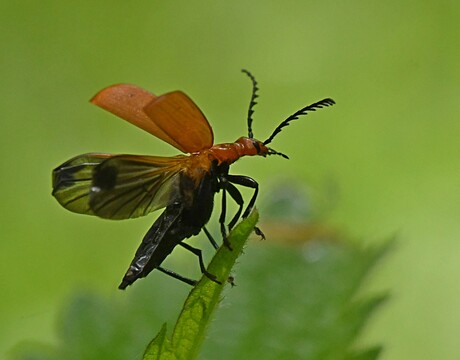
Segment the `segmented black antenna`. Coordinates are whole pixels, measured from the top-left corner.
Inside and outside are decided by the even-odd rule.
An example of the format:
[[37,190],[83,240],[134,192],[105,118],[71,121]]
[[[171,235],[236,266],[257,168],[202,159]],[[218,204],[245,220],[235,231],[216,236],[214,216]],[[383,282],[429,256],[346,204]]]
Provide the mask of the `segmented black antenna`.
[[283,127],[288,126],[290,122],[299,118],[299,116],[307,115],[309,111],[315,111],[321,108],[331,106],[335,104],[334,100],[330,98],[327,98],[307,106],[299,110],[290,116],[286,119],[275,129],[270,137],[262,143],[265,145],[269,144],[274,138],[282,129]]
[[244,69],[242,69],[243,74],[244,73],[251,79],[253,87],[252,88],[252,93],[248,111],[247,123],[248,125],[248,136],[249,138],[253,138],[252,126],[252,122],[253,122],[252,116],[254,112],[253,107],[258,103],[254,100],[259,97],[258,96],[257,91],[259,90],[257,84],[257,82],[255,78],[248,70]]
[[269,148],[268,149],[268,155],[277,155],[281,156],[286,159],[288,159],[290,158],[286,155],[273,149]]

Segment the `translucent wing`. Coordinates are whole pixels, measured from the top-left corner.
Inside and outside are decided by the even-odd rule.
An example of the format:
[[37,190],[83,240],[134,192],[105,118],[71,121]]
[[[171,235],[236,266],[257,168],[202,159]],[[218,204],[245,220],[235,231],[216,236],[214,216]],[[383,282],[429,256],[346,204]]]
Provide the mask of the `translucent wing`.
[[89,194],[92,184],[93,171],[98,165],[112,156],[108,154],[91,153],[78,156],[69,160],[53,170],[52,177],[53,195],[61,205],[69,210],[74,212],[94,215],[89,205]]
[[211,127],[202,113],[192,100],[183,93],[178,91],[162,95],[158,97],[143,89],[134,85],[118,84],[104,89],[94,96],[90,102],[124,119],[138,127],[167,142],[181,151],[187,153],[196,152],[205,148],[210,148],[213,143],[213,135]]
[[53,195],[62,206],[73,212],[92,215],[110,219],[123,219],[139,217],[166,206],[180,199],[179,185],[181,167],[188,158],[185,156],[169,157],[138,156],[132,155],[84,154],[71,159],[57,168],[53,172]]

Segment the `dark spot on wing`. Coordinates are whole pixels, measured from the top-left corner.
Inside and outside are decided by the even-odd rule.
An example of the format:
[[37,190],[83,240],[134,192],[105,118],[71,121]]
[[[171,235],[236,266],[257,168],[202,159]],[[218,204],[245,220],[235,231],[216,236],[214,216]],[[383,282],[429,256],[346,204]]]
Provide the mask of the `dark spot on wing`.
[[118,171],[116,167],[110,166],[103,166],[103,165],[95,168],[93,179],[93,186],[102,190],[110,190],[114,188],[117,182]]

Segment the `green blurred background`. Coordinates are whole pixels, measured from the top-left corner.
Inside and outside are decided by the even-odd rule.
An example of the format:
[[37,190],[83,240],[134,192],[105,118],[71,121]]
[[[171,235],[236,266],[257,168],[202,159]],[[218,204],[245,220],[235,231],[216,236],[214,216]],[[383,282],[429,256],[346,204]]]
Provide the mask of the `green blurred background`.
[[[289,155],[292,160],[251,158],[236,163],[231,172],[250,175],[260,181],[262,194],[275,179],[290,177],[320,189],[328,180],[337,185],[338,196],[327,220],[370,245],[396,233],[398,238],[396,251],[378,268],[368,285],[371,289],[391,289],[392,299],[369,324],[362,343],[384,343],[383,359],[460,359],[458,336],[460,320],[460,243],[459,132],[460,98],[460,4],[453,1],[265,1],[173,1],[143,0],[134,2],[62,1],[3,2],[0,6],[1,155],[0,255],[1,259],[0,354],[22,339],[52,340],[54,322],[59,305],[77,288],[91,289],[115,298],[126,295],[115,289],[135,249],[154,217],[123,222],[112,222],[68,213],[51,196],[51,170],[72,156],[91,151],[169,155],[177,154],[176,150],[89,104],[88,99],[104,86],[121,82],[135,83],[158,94],[180,88],[194,99],[213,126],[216,142],[228,142],[246,134],[245,121],[251,83],[239,72],[242,67],[250,69],[259,81],[261,98],[255,112],[254,136],[265,139],[282,119],[301,107],[324,97],[333,97],[338,105],[303,119],[282,131],[272,147]],[[172,267],[180,260],[181,254],[172,259]],[[177,291],[184,297],[188,288]]]

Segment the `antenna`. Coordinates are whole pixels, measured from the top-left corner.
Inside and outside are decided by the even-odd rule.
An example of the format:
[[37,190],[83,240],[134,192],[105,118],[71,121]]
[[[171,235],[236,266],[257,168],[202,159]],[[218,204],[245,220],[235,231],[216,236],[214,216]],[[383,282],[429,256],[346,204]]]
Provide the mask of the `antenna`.
[[271,136],[266,140],[262,143],[265,145],[269,144],[274,138],[282,129],[283,127],[288,126],[291,121],[296,120],[301,116],[306,115],[311,111],[315,111],[321,108],[331,106],[335,104],[334,100],[330,98],[327,98],[307,106],[299,110],[290,116],[282,122],[278,126],[273,132]]
[[277,155],[281,156],[286,159],[288,159],[290,158],[286,155],[275,150],[271,148],[268,148],[268,155]]
[[243,74],[244,73],[251,79],[252,83],[252,93],[248,111],[247,123],[248,125],[248,136],[249,138],[253,138],[252,126],[252,122],[253,122],[252,116],[254,112],[253,108],[257,103],[254,99],[258,98],[257,91],[259,90],[257,84],[257,82],[255,78],[248,70],[244,69],[242,69]]

